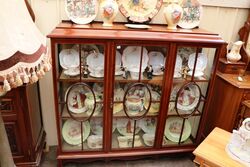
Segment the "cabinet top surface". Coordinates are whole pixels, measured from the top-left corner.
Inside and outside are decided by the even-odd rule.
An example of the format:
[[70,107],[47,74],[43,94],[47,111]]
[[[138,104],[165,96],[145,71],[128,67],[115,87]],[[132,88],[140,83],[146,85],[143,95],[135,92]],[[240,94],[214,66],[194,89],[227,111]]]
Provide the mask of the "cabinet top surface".
[[220,44],[224,44],[225,42],[218,34],[209,32],[205,30],[197,28],[198,29],[182,29],[178,28],[177,30],[168,30],[166,25],[150,25],[151,28],[147,29],[136,29],[128,28],[122,23],[115,23],[113,27],[103,27],[102,24],[97,22],[86,25],[80,25],[74,24],[70,22],[62,22],[47,36],[50,38],[60,39],[65,38],[74,38],[97,39],[120,39],[131,40],[158,41],[181,42],[205,43]]

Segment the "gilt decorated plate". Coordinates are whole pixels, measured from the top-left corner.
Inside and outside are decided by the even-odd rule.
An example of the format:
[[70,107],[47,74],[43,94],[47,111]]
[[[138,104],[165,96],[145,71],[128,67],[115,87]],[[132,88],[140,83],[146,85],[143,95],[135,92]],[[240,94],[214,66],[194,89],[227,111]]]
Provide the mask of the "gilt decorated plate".
[[162,0],[120,0],[118,1],[120,12],[129,20],[133,22],[140,23],[141,23],[150,21],[159,11],[161,7],[162,3]]
[[[181,132],[183,123],[183,118],[177,117],[169,117],[166,121],[165,129],[164,133],[167,139],[168,139],[173,142],[180,142],[178,141],[182,142],[186,141],[189,137],[191,133],[191,127],[190,123],[186,118],[183,130],[182,136],[181,136]],[[181,140],[180,140],[180,136],[181,138]]]
[[[83,122],[82,125],[82,134],[81,133],[81,122],[80,122],[73,120],[69,119],[71,120],[67,120],[63,125],[62,132],[63,139],[69,144],[74,145],[78,145],[85,141],[88,137],[90,133],[90,125],[88,121]],[[82,141],[81,142],[81,137],[82,139]]]
[[98,0],[65,0],[65,10],[68,17],[71,20],[75,23],[78,24],[87,24],[94,20],[96,17],[98,12],[99,6]]
[[202,11],[202,5],[200,4],[199,0],[183,0],[181,6],[183,9],[183,15],[179,23],[178,24],[181,28],[190,29],[197,27],[198,27],[201,19]]

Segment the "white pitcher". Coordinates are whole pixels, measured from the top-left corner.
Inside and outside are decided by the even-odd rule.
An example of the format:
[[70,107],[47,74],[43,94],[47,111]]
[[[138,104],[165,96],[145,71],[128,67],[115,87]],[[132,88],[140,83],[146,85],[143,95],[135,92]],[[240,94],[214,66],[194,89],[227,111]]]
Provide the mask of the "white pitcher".
[[230,52],[228,53],[226,57],[227,57],[228,62],[232,62],[233,63],[239,61],[241,59],[240,50],[242,46],[244,43],[245,42],[240,41],[236,41],[238,42],[233,43],[233,45]]

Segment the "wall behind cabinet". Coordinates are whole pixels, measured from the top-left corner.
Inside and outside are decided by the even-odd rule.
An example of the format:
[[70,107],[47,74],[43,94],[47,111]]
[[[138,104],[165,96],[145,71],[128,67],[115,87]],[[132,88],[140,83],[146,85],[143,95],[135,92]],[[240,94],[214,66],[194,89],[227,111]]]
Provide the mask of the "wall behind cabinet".
[[[225,1],[219,0],[202,0],[203,4],[207,4],[203,6],[203,16],[200,25],[201,28],[217,33],[221,35],[223,39],[229,43],[236,41],[238,38],[237,32],[244,24],[247,18],[248,14],[248,8],[250,8],[250,2],[247,0],[238,0],[235,5],[235,0],[229,0]],[[64,10],[64,0],[30,0],[31,4],[36,16],[36,24],[43,34],[46,35],[51,32],[54,27],[62,20],[66,20],[68,19]],[[41,98],[44,126],[47,133],[47,143],[50,145],[55,145],[57,144],[55,116],[54,111],[53,95],[52,72],[50,71],[40,82]],[[152,21],[152,23],[166,24],[163,14],[163,7],[156,17]],[[127,21],[120,13],[114,21]],[[99,14],[96,20],[100,22],[101,18]],[[237,5],[237,9],[233,6]]]

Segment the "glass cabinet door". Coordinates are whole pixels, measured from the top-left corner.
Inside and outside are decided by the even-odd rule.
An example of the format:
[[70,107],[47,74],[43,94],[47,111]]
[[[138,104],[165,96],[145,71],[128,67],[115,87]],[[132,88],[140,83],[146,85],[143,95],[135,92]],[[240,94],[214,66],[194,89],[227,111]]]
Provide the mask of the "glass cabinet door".
[[158,45],[158,46],[128,45],[116,45],[116,51],[114,75],[113,106],[113,117],[112,140],[112,150],[144,148],[152,148],[155,143],[155,137],[157,125],[157,120],[160,108],[164,71],[169,70],[165,67],[165,63],[167,56],[167,47]]
[[196,143],[197,134],[199,126],[200,119],[207,99],[207,91],[209,83],[213,65],[216,49],[214,48],[205,48],[189,47],[179,46],[177,51],[173,81],[168,110],[163,139],[163,146],[168,147],[168,146],[185,145],[192,144]]
[[58,101],[58,105],[61,133],[61,146],[63,152],[90,151],[99,151],[103,150],[103,106],[104,80],[105,48],[105,44],[58,44],[57,75]]

